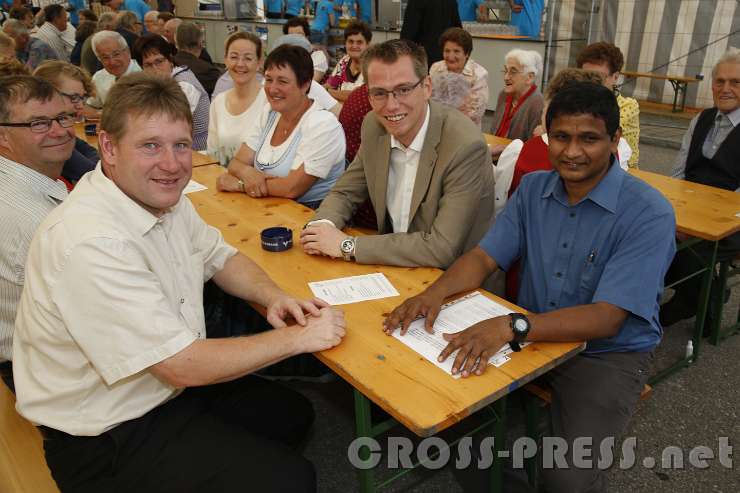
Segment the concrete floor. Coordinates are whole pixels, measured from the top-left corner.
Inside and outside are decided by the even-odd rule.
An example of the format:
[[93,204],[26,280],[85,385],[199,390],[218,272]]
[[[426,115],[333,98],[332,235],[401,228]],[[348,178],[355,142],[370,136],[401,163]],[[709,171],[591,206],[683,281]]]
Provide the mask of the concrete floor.
[[[625,436],[637,438],[635,466],[625,471],[615,466],[608,473],[610,491],[627,493],[740,492],[740,457],[734,460],[732,470],[713,460],[707,469],[699,469],[687,463],[690,449],[701,445],[709,447],[718,455],[720,437],[728,437],[730,445],[740,445],[740,336],[733,336],[717,348],[706,343],[701,347],[701,358],[690,367],[670,377],[655,388],[651,397],[640,404]],[[330,384],[291,384],[314,401],[317,417],[313,436],[307,445],[306,456],[316,465],[320,492],[349,492],[358,490],[357,476],[348,459],[348,448],[354,437],[352,388],[340,379]],[[436,492],[484,491],[480,488],[463,489],[450,468],[439,471],[412,472],[388,491]],[[656,367],[661,367],[684,353],[693,325],[693,319],[666,328],[664,340],[656,353]],[[640,149],[640,167],[667,175],[673,164],[677,150],[643,143]],[[680,447],[686,460],[683,469],[661,469],[660,456],[670,446]],[[737,289],[726,309],[726,319],[736,315],[740,296]],[[473,417],[456,426],[452,432],[465,433],[477,418]],[[651,469],[642,466],[645,457],[657,458],[658,466]],[[509,415],[514,417],[521,412],[514,399],[510,399]],[[400,427],[390,431],[389,436],[413,436]],[[378,476],[387,477],[390,471],[381,466],[377,470]],[[513,481],[506,481],[509,491],[520,491]],[[519,435],[521,429],[510,429],[510,439]]]

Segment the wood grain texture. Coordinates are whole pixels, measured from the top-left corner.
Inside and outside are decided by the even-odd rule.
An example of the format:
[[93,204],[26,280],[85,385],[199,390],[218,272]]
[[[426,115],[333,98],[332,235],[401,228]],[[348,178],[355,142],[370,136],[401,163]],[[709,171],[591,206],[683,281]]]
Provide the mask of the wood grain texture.
[[660,74],[639,72],[627,71],[621,71],[622,75],[632,78],[641,77],[649,78],[659,80],[672,80],[689,83],[696,82],[700,82],[700,80],[694,77],[679,76],[665,75]]
[[58,489],[46,464],[43,451],[42,439],[38,431],[35,427],[16,412],[14,396],[4,384],[0,383],[0,493],[58,493]]
[[508,145],[511,141],[511,139],[496,136],[488,133],[483,134],[487,144],[492,146],[495,145],[501,145],[499,144]]
[[676,215],[677,230],[688,235],[711,241],[717,241],[730,235],[740,230],[740,217],[735,216],[740,212],[740,194],[718,188],[681,180],[650,172],[632,168],[628,171],[634,176],[644,181],[659,191],[667,198],[674,208]]
[[[432,268],[410,268],[355,264],[341,260],[307,255],[301,250],[298,240],[300,230],[313,215],[313,211],[287,199],[276,198],[252,199],[244,194],[216,192],[215,180],[224,170],[217,166],[195,168],[193,178],[210,189],[187,196],[205,221],[221,230],[226,240],[258,263],[280,286],[293,295],[305,298],[313,297],[307,282],[378,272],[384,273],[402,296],[342,306],[348,323],[347,335],[340,346],[315,355],[343,378],[419,436],[433,435],[489,404],[576,354],[584,347],[578,343],[540,343],[529,345],[500,368],[489,367],[483,376],[456,380],[392,337],[385,335],[381,330],[383,318],[405,298],[417,294],[438,277],[442,271]],[[259,233],[262,229],[274,226],[283,226],[293,229],[295,247],[285,252],[275,253],[262,250]],[[489,297],[505,304],[514,311],[518,308],[485,292]],[[364,234],[355,230],[350,234]]]

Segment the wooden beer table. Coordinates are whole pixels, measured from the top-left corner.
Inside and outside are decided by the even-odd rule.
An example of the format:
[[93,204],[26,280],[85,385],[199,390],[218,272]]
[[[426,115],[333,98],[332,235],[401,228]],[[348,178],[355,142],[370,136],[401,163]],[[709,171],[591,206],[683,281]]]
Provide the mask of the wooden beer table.
[[504,145],[508,145],[512,140],[503,137],[499,137],[492,134],[484,133],[483,135],[487,144],[490,146],[499,145],[503,144]]
[[[714,246],[712,255],[702,269],[665,287],[671,287],[699,274],[703,276],[701,293],[697,302],[697,314],[692,338],[693,354],[684,357],[668,368],[660,372],[651,379],[651,384],[658,382],[674,372],[687,366],[698,359],[710,293],[712,276],[716,262],[717,245],[720,240],[740,230],[740,194],[730,191],[691,182],[633,168],[629,170],[632,175],[641,179],[662,193],[669,201],[675,210],[677,231],[693,237],[677,245],[679,250],[690,248],[701,241],[711,242]],[[719,322],[722,306],[721,302],[716,304],[714,316],[715,324],[711,331],[719,331]]]
[[[217,177],[225,171],[218,165],[194,168],[192,178],[209,189],[188,195],[201,217],[209,224],[219,229],[227,241],[256,262],[289,294],[303,298],[313,298],[307,282],[378,272],[383,272],[401,296],[340,306],[346,315],[347,335],[339,346],[314,355],[355,388],[355,414],[357,437],[375,437],[392,427],[384,424],[373,426],[370,417],[370,400],[382,408],[400,423],[422,438],[434,435],[492,403],[498,418],[494,431],[497,448],[503,445],[505,396],[526,383],[580,352],[586,345],[579,343],[537,343],[527,346],[499,368],[489,366],[484,375],[455,380],[396,339],[382,333],[382,320],[403,300],[420,292],[443,272],[434,268],[410,268],[360,264],[305,254],[299,244],[299,235],[303,225],[312,218],[314,211],[288,199],[276,198],[253,199],[242,193],[217,192],[215,184]],[[260,231],[274,225],[293,229],[294,247],[288,251],[276,253],[261,249]],[[376,485],[371,470],[359,471],[362,491],[372,491],[392,480]],[[497,459],[492,470],[495,485],[501,486],[501,461]],[[487,296],[517,311],[522,309],[481,290]],[[351,234],[363,234],[354,229]]]
[[[197,151],[192,151],[192,167],[197,167],[211,165],[219,163],[218,159],[212,156],[203,154]],[[85,134],[84,123],[76,123],[74,127],[76,136],[90,145],[98,149],[98,140],[97,135],[91,136]]]

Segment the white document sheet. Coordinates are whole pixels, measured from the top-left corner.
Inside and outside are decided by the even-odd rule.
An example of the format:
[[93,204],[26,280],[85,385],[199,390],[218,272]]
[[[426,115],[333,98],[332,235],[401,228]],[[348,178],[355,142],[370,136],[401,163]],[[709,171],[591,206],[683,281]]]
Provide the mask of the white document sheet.
[[331,305],[339,305],[384,298],[398,296],[400,295],[383,273],[374,273],[372,274],[362,275],[308,283],[310,288],[315,296],[325,301]]
[[[484,320],[511,313],[510,309],[484,296],[477,291],[444,305],[434,324],[434,334],[429,334],[424,328],[425,319],[421,318],[412,322],[406,334],[402,337],[398,329],[392,334],[396,338],[450,375],[457,351],[453,353],[442,363],[438,362],[437,358],[448,343],[442,336],[443,333],[456,333]],[[488,363],[498,367],[508,361],[512,351],[507,344],[490,358]],[[452,375],[455,379],[460,377],[460,373]]]
[[193,180],[190,180],[188,184],[186,186],[183,191],[183,194],[187,194],[197,192],[204,190],[207,190],[207,187]]

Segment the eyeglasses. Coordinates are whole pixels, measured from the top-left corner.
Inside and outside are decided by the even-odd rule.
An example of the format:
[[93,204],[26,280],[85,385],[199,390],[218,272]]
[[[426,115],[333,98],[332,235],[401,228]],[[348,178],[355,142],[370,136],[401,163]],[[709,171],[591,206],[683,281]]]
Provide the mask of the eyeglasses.
[[42,118],[23,123],[14,123],[8,122],[4,123],[0,123],[0,126],[5,127],[9,127],[30,128],[31,132],[38,133],[45,133],[50,130],[53,122],[56,121],[61,127],[66,128],[72,127],[75,122],[75,116],[71,114],[63,114],[53,118]]
[[513,77],[521,73],[523,73],[522,72],[513,68],[509,68],[505,66],[504,67],[501,71],[502,75],[507,75],[507,74]]
[[418,83],[401,85],[390,91],[382,88],[371,88],[368,93],[370,101],[381,104],[387,102],[389,95],[392,94],[398,102],[408,97],[414,90],[417,87],[423,82],[424,77],[417,82]]
[[111,61],[115,59],[119,59],[122,55],[128,51],[127,49],[122,49],[114,51],[109,55],[98,55],[98,59],[99,58],[101,62],[107,62]]
[[719,88],[723,88],[727,82],[730,86],[730,87],[734,89],[740,88],[740,80],[736,79],[713,79],[712,84],[715,87]]
[[78,104],[82,102],[87,98],[87,94],[66,93],[59,91],[59,93],[63,96],[67,98],[74,104]]
[[160,56],[150,62],[144,63],[143,64],[143,68],[147,69],[150,68],[158,68],[168,60],[164,57]]

